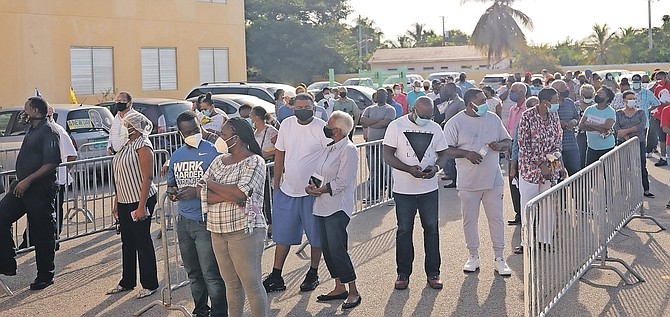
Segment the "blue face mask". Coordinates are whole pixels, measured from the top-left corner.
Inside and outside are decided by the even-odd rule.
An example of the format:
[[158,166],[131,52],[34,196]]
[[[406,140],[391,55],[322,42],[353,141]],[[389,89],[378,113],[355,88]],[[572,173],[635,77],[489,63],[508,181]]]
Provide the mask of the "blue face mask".
[[549,112],[557,112],[559,109],[559,104],[557,103],[555,104],[551,104],[549,110]]
[[429,119],[422,118],[415,114],[415,122],[417,125],[422,127],[427,125],[431,120]]
[[488,112],[488,104],[486,103],[483,104],[478,106],[476,104],[475,106],[477,110],[476,109],[476,114],[480,117],[484,117]]
[[203,110],[202,113],[203,115],[209,117],[211,116],[211,112],[208,110]]
[[513,102],[518,102],[519,98],[519,97],[516,92],[511,92],[509,95],[510,100]]

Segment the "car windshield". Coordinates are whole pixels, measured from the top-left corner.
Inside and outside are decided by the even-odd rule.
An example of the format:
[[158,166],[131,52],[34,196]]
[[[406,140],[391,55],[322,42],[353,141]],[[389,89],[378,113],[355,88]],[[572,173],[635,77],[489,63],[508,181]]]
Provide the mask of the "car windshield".
[[166,123],[168,127],[176,126],[177,117],[182,113],[186,111],[191,110],[191,105],[187,103],[174,103],[172,104],[165,104],[160,106],[165,117]]
[[88,132],[98,130],[109,131],[111,128],[113,118],[110,112],[107,111],[103,108],[91,108],[87,109],[79,109],[73,110],[67,113],[66,126],[68,132]]
[[483,82],[502,82],[503,78],[501,77],[484,77]]

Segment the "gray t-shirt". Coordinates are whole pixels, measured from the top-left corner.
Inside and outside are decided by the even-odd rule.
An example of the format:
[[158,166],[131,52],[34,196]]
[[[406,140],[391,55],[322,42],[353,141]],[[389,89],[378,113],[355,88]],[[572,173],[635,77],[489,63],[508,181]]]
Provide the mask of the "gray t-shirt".
[[494,112],[489,112],[483,117],[472,117],[468,115],[464,111],[458,113],[445,124],[444,129],[445,138],[449,147],[453,147],[464,150],[478,152],[483,155],[483,159],[479,164],[475,165],[465,158],[456,158],[456,166],[458,174],[457,181],[457,189],[464,191],[472,191],[489,190],[495,187],[504,185],[503,179],[499,163],[499,153],[490,149],[487,144],[508,139],[511,139],[498,116]]
[[450,102],[446,109],[444,113],[445,115],[445,122],[448,121],[458,113],[466,109],[465,104],[462,98],[458,97],[454,100]]
[[[390,105],[386,104],[382,106],[376,104],[368,107],[363,110],[362,116],[368,118],[377,120],[382,119],[387,119],[394,120],[396,117],[396,112],[394,107]],[[379,128],[368,128],[368,141],[372,141],[379,140],[383,139],[386,132],[386,128],[381,129]]]

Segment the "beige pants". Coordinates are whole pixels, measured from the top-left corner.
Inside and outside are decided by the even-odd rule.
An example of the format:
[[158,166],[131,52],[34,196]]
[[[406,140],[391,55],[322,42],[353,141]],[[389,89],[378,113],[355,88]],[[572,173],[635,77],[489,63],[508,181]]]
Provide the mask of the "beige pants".
[[551,185],[549,181],[547,181],[543,184],[536,184],[528,182],[519,177],[519,189],[521,196],[521,217],[523,226],[532,225],[537,227],[537,234],[536,236],[539,243],[551,243],[552,239],[554,224],[554,215],[553,211],[545,211],[540,213],[535,219],[534,223],[526,224],[526,212],[527,214],[526,206],[530,200],[549,189],[550,189]]
[[262,284],[261,275],[261,259],[264,247],[265,229],[255,228],[252,235],[241,231],[222,234],[212,233],[212,246],[221,274],[226,286],[226,294],[230,317],[243,317],[245,298],[245,293],[249,300],[253,317],[264,317],[269,315],[269,304],[267,294]]
[[495,257],[498,258],[503,257],[504,245],[503,197],[503,186],[499,186],[489,190],[477,191],[458,191],[458,195],[461,201],[461,206],[462,218],[466,244],[470,254],[478,256],[478,250],[480,245],[478,229],[478,225],[480,205],[483,205],[487,219]]

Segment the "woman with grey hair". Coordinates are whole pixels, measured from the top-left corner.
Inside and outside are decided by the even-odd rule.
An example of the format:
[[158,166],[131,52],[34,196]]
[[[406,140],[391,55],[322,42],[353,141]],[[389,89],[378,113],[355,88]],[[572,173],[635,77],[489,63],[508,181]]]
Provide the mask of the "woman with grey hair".
[[[323,255],[328,269],[331,275],[335,280],[335,288],[329,293],[316,297],[320,301],[343,300],[342,309],[350,309],[359,305],[362,299],[357,290],[355,282],[356,276],[352,262],[347,250],[348,236],[346,230],[351,218],[354,206],[354,190],[356,186],[356,179],[358,163],[358,152],[355,145],[347,138],[355,123],[350,115],[341,111],[334,111],[323,130],[326,137],[333,140],[324,151],[322,161],[318,165],[316,173],[310,178],[310,184],[304,190],[310,195],[316,197],[314,204],[313,213],[316,217],[321,233]],[[349,290],[346,289],[345,284],[349,284]]]
[[122,278],[118,285],[106,293],[110,295],[132,290],[136,285],[136,263],[139,258],[140,282],[143,288],[137,295],[138,299],[152,295],[158,288],[157,268],[155,252],[150,232],[151,216],[157,201],[157,188],[153,182],[153,149],[148,137],[153,127],[151,121],[139,112],[133,112],[127,114],[123,119],[121,130],[121,135],[127,135],[128,142],[116,153],[112,161],[113,176],[116,195],[113,207],[114,217],[119,220],[122,245]]

